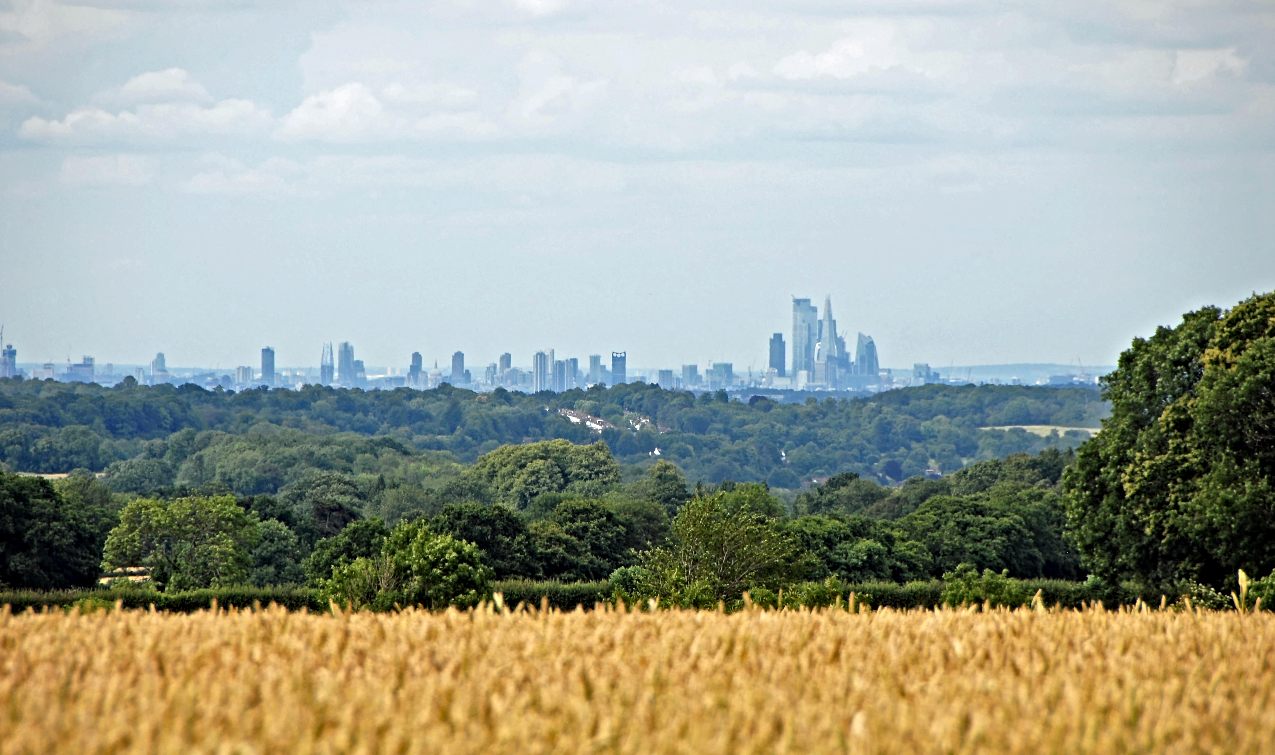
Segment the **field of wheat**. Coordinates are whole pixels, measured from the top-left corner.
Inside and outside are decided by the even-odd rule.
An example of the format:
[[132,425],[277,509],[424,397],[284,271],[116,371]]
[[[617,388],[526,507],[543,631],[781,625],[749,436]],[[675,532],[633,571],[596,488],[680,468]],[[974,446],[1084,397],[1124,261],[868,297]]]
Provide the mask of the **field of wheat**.
[[819,752],[1271,752],[1275,745],[1275,619],[1271,614],[1070,611],[792,612],[500,612],[489,609],[472,612],[318,615],[273,610],[179,615],[132,611],[14,614],[0,608],[0,752],[442,752],[814,753]]

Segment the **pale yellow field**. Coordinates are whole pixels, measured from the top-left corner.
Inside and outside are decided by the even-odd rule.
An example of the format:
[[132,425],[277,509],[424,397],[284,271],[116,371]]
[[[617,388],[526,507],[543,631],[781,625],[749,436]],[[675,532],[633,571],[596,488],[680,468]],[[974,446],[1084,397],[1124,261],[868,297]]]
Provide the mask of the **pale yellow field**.
[[727,615],[708,612],[527,614],[468,613],[330,616],[270,612],[179,615],[121,612],[80,615],[0,615],[0,751],[7,752],[678,752],[687,753],[936,752],[1271,752],[1275,743],[1275,616],[1222,613],[990,612],[749,612]]
[[1078,427],[1051,425],[1004,425],[1002,426],[991,426],[980,428],[984,430],[1004,430],[1021,429],[1031,434],[1046,437],[1055,432],[1061,435],[1073,430],[1085,433],[1090,436],[1098,435],[1100,428],[1086,427]]

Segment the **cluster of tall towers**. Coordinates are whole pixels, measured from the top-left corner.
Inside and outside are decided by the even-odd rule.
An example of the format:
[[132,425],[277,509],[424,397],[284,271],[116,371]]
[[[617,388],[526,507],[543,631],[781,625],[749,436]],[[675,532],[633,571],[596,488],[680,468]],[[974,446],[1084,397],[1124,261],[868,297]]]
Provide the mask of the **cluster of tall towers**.
[[839,332],[832,312],[831,297],[825,297],[823,318],[809,298],[792,297],[791,372],[785,363],[786,352],[782,333],[773,333],[769,346],[769,367],[778,377],[785,378],[790,377],[794,387],[818,386],[831,389],[858,388],[873,384],[879,379],[880,368],[875,343],[870,336],[859,332],[853,359],[844,338]]

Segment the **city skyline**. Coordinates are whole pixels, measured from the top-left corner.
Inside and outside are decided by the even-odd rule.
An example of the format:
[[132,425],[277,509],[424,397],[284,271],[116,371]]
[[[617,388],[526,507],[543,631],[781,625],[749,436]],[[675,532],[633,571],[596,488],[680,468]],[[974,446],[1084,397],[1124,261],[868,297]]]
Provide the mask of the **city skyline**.
[[1269,3],[1116,0],[1095,4],[999,4],[976,0],[851,4],[749,0],[741,6],[710,0],[632,5],[530,0],[490,3],[81,2],[41,0],[0,15],[0,318],[23,358],[63,360],[91,352],[141,364],[163,349],[172,362],[238,366],[248,349],[273,344],[282,363],[309,363],[316,340],[357,342],[368,363],[399,364],[412,350],[445,361],[457,347],[474,354],[533,354],[548,339],[564,354],[623,348],[642,363],[767,365],[763,333],[789,332],[787,296],[835,297],[839,319],[875,336],[890,364],[1048,362],[1111,364],[1127,342],[1206,304],[1224,305],[1275,287],[1275,6]]

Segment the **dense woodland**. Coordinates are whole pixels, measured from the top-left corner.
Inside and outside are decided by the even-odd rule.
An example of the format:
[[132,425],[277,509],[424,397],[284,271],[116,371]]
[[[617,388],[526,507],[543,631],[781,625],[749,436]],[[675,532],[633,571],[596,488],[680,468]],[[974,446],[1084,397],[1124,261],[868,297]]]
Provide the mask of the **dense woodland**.
[[[674,462],[693,482],[759,481],[779,489],[795,489],[811,479],[849,471],[884,483],[902,481],[933,468],[948,474],[974,461],[1079,445],[1085,433],[1042,438],[1019,429],[991,430],[983,428],[1011,425],[1096,426],[1107,410],[1097,391],[1079,388],[936,386],[891,391],[866,400],[812,400],[793,406],[758,397],[746,403],[728,400],[725,393],[694,395],[641,384],[530,395],[499,390],[484,394],[451,388],[363,392],[314,386],[299,390],[207,391],[192,385],[144,387],[127,381],[115,387],[36,381],[0,380],[0,464],[12,471],[52,473],[83,469],[108,472],[113,489],[143,494],[162,489],[221,487],[242,495],[274,493],[313,470],[382,474],[390,481],[418,482],[424,464],[445,475],[448,462],[468,463],[501,445],[559,438],[583,444],[601,439],[624,466],[648,466],[656,457]],[[598,434],[559,415],[564,408],[599,417],[615,426]]]

